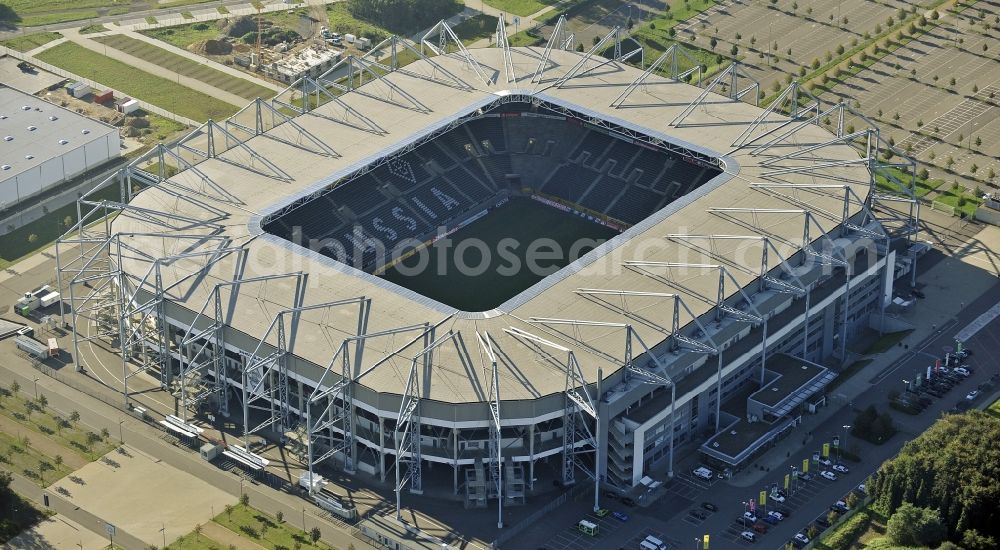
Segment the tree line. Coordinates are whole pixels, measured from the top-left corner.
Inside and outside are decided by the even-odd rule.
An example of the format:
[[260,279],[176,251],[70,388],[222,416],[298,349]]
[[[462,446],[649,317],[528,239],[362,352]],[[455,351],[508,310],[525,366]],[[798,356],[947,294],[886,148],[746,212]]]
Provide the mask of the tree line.
[[[948,415],[939,420],[920,436],[905,445],[897,457],[883,464],[876,479],[869,489],[875,508],[890,518],[890,526],[913,526],[912,532],[898,535],[899,542],[930,545],[945,538],[960,544],[968,550],[997,548],[1000,537],[1000,448],[1000,419],[979,410],[960,415]],[[901,515],[900,521],[892,521],[896,513]],[[941,528],[936,527],[936,520],[940,521]]]

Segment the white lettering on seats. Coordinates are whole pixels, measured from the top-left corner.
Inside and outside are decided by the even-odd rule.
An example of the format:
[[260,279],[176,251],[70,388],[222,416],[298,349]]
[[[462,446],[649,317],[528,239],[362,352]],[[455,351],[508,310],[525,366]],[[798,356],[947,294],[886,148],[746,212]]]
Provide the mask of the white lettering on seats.
[[431,191],[440,202],[444,206],[449,210],[461,205],[459,202],[452,197],[436,188],[432,186]]

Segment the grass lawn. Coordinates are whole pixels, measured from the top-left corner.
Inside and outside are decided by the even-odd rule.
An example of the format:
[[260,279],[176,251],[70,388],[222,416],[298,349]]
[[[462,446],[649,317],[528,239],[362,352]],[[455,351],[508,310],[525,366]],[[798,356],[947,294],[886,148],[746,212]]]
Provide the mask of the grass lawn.
[[344,1],[326,5],[327,9],[328,25],[331,31],[343,34],[353,34],[357,36],[365,36],[374,35],[380,38],[377,40],[373,40],[373,45],[383,39],[388,38],[391,34],[388,30],[366,21],[355,18],[347,9]]
[[958,189],[951,188],[942,191],[933,199],[936,201],[952,207],[956,209],[967,217],[973,217],[977,208],[981,203],[981,199],[963,187],[959,186]]
[[[483,217],[452,235],[450,245],[444,240],[386,270],[384,278],[421,294],[466,311],[482,311],[496,307],[556,270],[570,263],[575,257],[567,258],[572,250],[577,258],[600,243],[614,236],[617,232],[609,228],[527,198],[513,198],[508,204],[493,210]],[[528,258],[531,244],[540,234],[555,241],[559,258]],[[504,252],[517,258],[511,261],[501,251],[501,241],[509,238],[518,244],[513,248],[504,248]],[[453,250],[462,250],[461,260],[470,270],[462,270]],[[485,245],[488,255],[478,246],[468,247],[478,239]],[[515,263],[522,267],[505,274]],[[421,259],[428,260],[423,269],[419,269]],[[578,251],[573,248],[576,244],[583,245]],[[442,270],[438,269],[439,264],[446,267]]]
[[986,410],[987,413],[993,416],[1000,418],[1000,398],[999,398],[991,404]]
[[26,52],[57,39],[63,36],[57,32],[40,32],[16,37],[0,42],[0,44],[21,52]]
[[479,14],[468,19],[453,27],[453,30],[458,38],[466,45],[470,44],[483,38],[492,37],[497,28],[497,18],[483,14]]
[[866,350],[865,354],[871,354],[884,353],[896,345],[912,332],[912,329],[898,332],[885,334],[876,341]]
[[96,41],[179,74],[196,79],[249,100],[259,97],[270,98],[276,93],[270,89],[243,78],[236,77],[183,56],[174,53],[141,40],[124,35],[112,35],[95,38]]
[[[45,487],[54,481],[67,475],[72,471],[66,464],[56,465],[54,459],[26,445],[13,434],[0,432],[0,468],[12,471],[24,476],[40,486]],[[40,466],[43,463],[47,464],[45,473],[40,475]]]
[[129,3],[124,0],[74,0],[70,2],[66,0],[4,0],[2,3],[14,11],[17,16],[14,21],[26,27],[93,18],[99,15],[97,8],[111,8],[107,11],[110,16],[127,12]]
[[213,549],[220,550],[226,546],[202,534],[190,533],[179,538],[167,546],[164,550],[209,550]]
[[556,5],[558,2],[554,0],[543,1],[535,0],[483,0],[485,4],[507,13],[522,16],[527,16],[537,12],[549,5]]
[[60,417],[61,413],[47,407],[44,412],[35,411],[28,417],[27,412],[27,400],[20,395],[4,397],[0,403],[0,413],[22,426],[27,430],[31,430],[66,448],[67,452],[79,455],[90,461],[96,460],[111,450],[117,445],[111,438],[98,440],[92,443],[88,439],[89,429],[82,425],[70,421],[69,416],[71,412],[65,413],[63,428],[59,428],[56,418]]
[[86,77],[167,110],[199,122],[210,119],[221,120],[235,113],[238,108],[208,95],[178,84],[170,80],[150,74],[87,49],[74,43],[66,42],[44,52],[37,57],[42,60],[57,66],[82,77]]
[[294,548],[296,542],[300,543],[303,550],[327,550],[331,548],[323,543],[313,544],[307,533],[289,525],[287,521],[279,524],[276,519],[253,508],[237,504],[233,509],[232,514],[228,515],[224,512],[214,518],[215,522],[267,549],[274,550],[281,548]]
[[79,31],[80,34],[89,34],[105,32],[109,30],[107,27],[101,24],[97,24],[93,25],[90,25],[80,28]]
[[[77,222],[76,204],[70,204],[55,210],[50,211],[48,215],[4,235],[0,236],[0,270],[15,263],[20,259],[48,246]],[[93,196],[98,199],[103,198],[110,200],[120,200],[118,186],[112,185],[99,191]],[[65,225],[66,217],[70,218],[70,224]]]
[[[903,192],[900,184],[886,176],[889,175],[903,184],[908,185],[911,179],[909,175],[898,168],[881,168],[876,174],[876,186],[881,190],[893,192]],[[936,190],[946,182],[940,179],[924,179],[917,176],[915,184],[917,198],[924,197],[929,193]]]
[[[649,21],[636,26],[630,36],[644,47],[646,63],[650,63],[677,41],[671,33],[673,28],[683,21],[695,16],[718,3],[716,0],[692,0],[687,3],[671,4],[671,10]],[[682,56],[678,56],[678,70],[682,72],[692,68],[698,63],[706,68],[706,74],[712,74],[727,60],[723,55],[699,48],[686,42],[682,42],[687,53],[695,60],[694,64]],[[665,70],[660,71],[661,76],[669,76],[669,63],[664,63]],[[630,64],[638,64],[639,59],[630,60]]]
[[141,31],[145,35],[168,43],[181,48],[186,48],[193,43],[203,40],[216,39],[220,36],[220,33],[212,23],[198,23],[188,24]]

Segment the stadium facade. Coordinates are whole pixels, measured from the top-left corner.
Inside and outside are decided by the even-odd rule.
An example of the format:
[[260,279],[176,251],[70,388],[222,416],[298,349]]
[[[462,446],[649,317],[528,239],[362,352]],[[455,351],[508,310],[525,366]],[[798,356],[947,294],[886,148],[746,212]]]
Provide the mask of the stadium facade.
[[[499,497],[506,504],[522,503],[539,479],[606,484],[623,490],[673,475],[675,448],[697,446],[707,462],[734,470],[788,432],[821,399],[850,338],[881,324],[896,278],[915,270],[913,181],[886,180],[897,192],[880,191],[874,176],[888,166],[913,171],[913,164],[881,139],[875,126],[842,103],[824,103],[793,84],[765,107],[758,106],[759,87],[734,64],[700,87],[700,71],[675,47],[642,70],[623,63],[642,52],[624,52],[615,30],[589,52],[570,52],[560,23],[546,48],[509,48],[501,28],[495,48],[465,50],[443,22],[426,36],[420,52],[393,38],[375,49],[390,58],[349,57],[317,79],[303,78],[271,101],[258,100],[224,123],[209,122],[178,143],[160,147],[118,174],[122,202],[81,200],[80,232],[58,243],[59,273],[77,346],[89,340],[114,340],[121,351],[126,385],[140,373],[152,374],[191,411],[203,406],[243,420],[245,433],[301,442],[308,468],[330,468],[396,482],[398,492],[451,491],[476,507]],[[382,279],[376,249],[409,239],[414,249],[461,227],[513,196],[528,198],[615,228],[620,234],[491,310],[462,311]],[[397,56],[405,53],[419,60],[396,69]]]

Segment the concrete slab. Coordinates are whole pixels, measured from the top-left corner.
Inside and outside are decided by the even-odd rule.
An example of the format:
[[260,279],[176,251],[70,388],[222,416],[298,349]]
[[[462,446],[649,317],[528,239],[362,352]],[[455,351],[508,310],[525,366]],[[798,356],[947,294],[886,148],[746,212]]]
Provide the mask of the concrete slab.
[[33,94],[45,89],[64,79],[57,75],[38,69],[31,73],[26,73],[20,70],[17,65],[20,61],[13,57],[3,55],[0,59],[0,81],[8,86],[28,93]]
[[105,548],[108,544],[108,540],[72,521],[61,515],[56,515],[43,521],[32,529],[24,532],[7,543],[9,548],[77,548],[83,550],[99,550]]
[[164,528],[167,543],[189,532],[197,525],[209,522],[213,516],[223,510],[225,505],[236,503],[233,496],[205,483],[198,478],[129,448],[129,455],[111,453],[106,458],[111,462],[97,461],[82,468],[75,473],[84,480],[84,484],[74,484],[69,500],[99,517],[114,524],[148,544],[162,545],[165,537],[160,528]]

